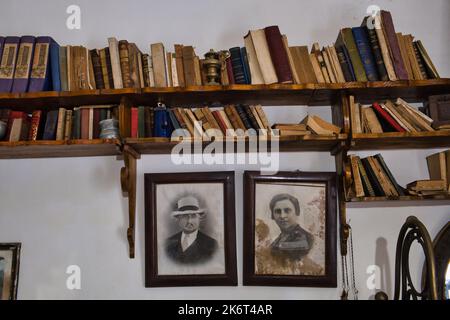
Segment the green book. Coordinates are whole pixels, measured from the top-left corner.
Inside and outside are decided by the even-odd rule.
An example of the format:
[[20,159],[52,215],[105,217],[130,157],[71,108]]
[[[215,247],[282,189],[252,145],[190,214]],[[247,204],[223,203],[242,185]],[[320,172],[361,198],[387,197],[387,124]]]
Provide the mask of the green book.
[[368,80],[364,68],[363,64],[356,45],[351,28],[345,28],[340,30],[338,37],[335,44],[336,48],[344,46],[347,50],[350,57],[351,62],[355,76],[357,81],[362,82],[367,82]]

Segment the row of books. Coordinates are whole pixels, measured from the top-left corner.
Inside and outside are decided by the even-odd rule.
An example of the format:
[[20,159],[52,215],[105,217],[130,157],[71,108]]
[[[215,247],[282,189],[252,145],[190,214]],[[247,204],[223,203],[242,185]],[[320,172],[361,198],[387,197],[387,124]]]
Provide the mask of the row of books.
[[[171,137],[175,139],[192,137],[209,141],[212,137],[231,137],[251,135],[268,136],[299,136],[312,134],[323,135],[332,135],[340,133],[341,128],[329,123],[317,116],[306,116],[300,124],[275,124],[271,126],[261,105],[227,105],[223,107],[200,107],[195,109],[175,107],[170,108],[141,106],[131,108],[131,138],[162,137]],[[180,130],[173,134],[176,129],[186,129]]]
[[117,107],[106,105],[104,106],[82,106],[71,109],[62,108],[47,111],[41,110],[35,110],[30,114],[24,111],[18,111],[7,109],[0,109],[0,121],[4,121],[7,125],[6,135],[3,140],[12,142],[19,141],[52,140],[91,139],[96,139],[100,137],[100,121],[107,119],[117,119]]
[[[390,12],[382,10],[374,19],[373,24],[366,16],[361,27],[345,28],[340,31],[335,44],[321,48],[318,43],[314,43],[310,53],[307,46],[289,46],[286,35],[281,34],[279,27],[275,25],[256,30],[250,30],[244,38],[244,47],[233,47],[228,50],[219,50],[218,57],[220,64],[220,84],[327,83],[359,81],[422,79],[439,78],[437,71],[420,40],[414,42],[412,36],[396,33]],[[153,87],[181,87],[207,84],[205,61],[196,54],[193,46],[175,45],[173,52],[166,51],[162,43],[150,44],[150,53],[143,53],[134,43],[112,37],[108,39],[108,44],[105,48],[88,50],[85,46],[60,46],[52,37],[10,36],[0,38],[0,92],[73,91],[84,89],[109,89]]]
[[358,27],[340,29],[336,42],[332,45],[321,48],[317,42],[313,44],[310,53],[307,46],[289,46],[286,35],[282,35],[277,25],[257,30],[251,30],[244,38],[245,48],[231,48],[230,51],[235,83],[260,84],[285,83],[338,83],[356,81],[386,81],[440,78],[438,73],[421,41],[413,41],[413,36],[396,33],[390,11],[380,11],[373,22],[370,17],[364,18],[362,25]]
[[353,133],[372,133],[395,132],[417,132],[436,131],[432,126],[433,120],[425,114],[415,108],[399,97],[396,101],[387,100],[382,103],[374,102],[370,105],[366,106],[359,103],[355,102],[354,97],[350,96],[350,101],[351,123]]
[[450,180],[450,150],[437,153],[427,157],[427,161],[430,179],[424,180],[417,180],[407,184],[405,189],[399,185],[386,164],[381,154],[366,157],[361,159],[358,155],[349,155],[347,162],[347,170],[351,173],[350,184],[350,188],[347,188],[347,198],[358,197],[395,197],[409,195],[419,196],[442,195],[448,195],[450,191],[449,178]]

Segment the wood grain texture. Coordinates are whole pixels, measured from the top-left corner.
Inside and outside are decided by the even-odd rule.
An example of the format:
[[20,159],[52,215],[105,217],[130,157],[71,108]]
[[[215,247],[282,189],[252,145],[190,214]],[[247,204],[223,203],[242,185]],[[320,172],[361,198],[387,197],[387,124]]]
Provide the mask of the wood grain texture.
[[402,97],[409,102],[421,102],[430,95],[448,93],[450,89],[450,79],[433,79],[428,80],[356,82],[325,84],[288,84],[254,85],[202,86],[155,88],[154,87],[142,88],[87,90],[58,92],[43,92],[18,94],[10,93],[0,93],[0,107],[18,108],[31,110],[37,107],[53,108],[77,105],[110,104],[119,104],[122,97],[126,96],[134,105],[152,105],[158,102],[163,102],[168,105],[187,106],[203,105],[213,102],[220,102],[224,104],[236,103],[274,105],[295,105],[328,106],[332,105],[338,101],[342,94],[351,94],[355,96],[355,100],[365,104],[375,100]]

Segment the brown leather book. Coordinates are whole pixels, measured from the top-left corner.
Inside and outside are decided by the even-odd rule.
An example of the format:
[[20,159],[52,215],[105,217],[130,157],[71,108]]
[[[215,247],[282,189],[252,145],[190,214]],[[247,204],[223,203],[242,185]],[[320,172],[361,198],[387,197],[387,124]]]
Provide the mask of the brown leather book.
[[31,126],[29,132],[28,140],[33,141],[37,140],[38,138],[41,134],[41,126],[42,120],[41,122],[42,115],[42,111],[40,110],[34,110],[32,114],[31,122]]
[[401,54],[391,14],[390,12],[382,10],[381,15],[383,29],[386,36],[395,72],[399,80],[408,80],[408,75],[406,71],[405,66]]
[[97,49],[92,49],[94,50],[90,50],[90,53],[94,71],[94,76],[97,90],[98,89],[104,89],[105,87],[103,79],[102,68],[101,61],[99,53]]
[[425,79],[423,77],[414,51],[413,40],[414,39],[412,35],[408,34],[403,36],[404,43],[406,48],[408,57],[412,70],[414,79],[419,80]]
[[[108,73],[107,63],[106,58],[106,54],[105,49],[101,49],[99,52],[101,64],[102,71],[102,75],[104,86],[105,89],[109,89],[111,88],[110,85]],[[95,68],[94,71],[95,73]]]
[[177,44],[174,45],[175,49],[176,67],[177,71],[178,83],[180,87],[186,87],[184,75],[183,58],[183,45]]
[[113,73],[112,66],[110,51],[109,47],[106,47],[105,50],[105,55],[106,61],[107,71],[109,82],[110,88],[113,89],[115,88],[114,83]]
[[231,123],[235,130],[236,130],[240,129],[244,131],[247,129],[246,128],[236,109],[234,105],[229,105],[224,107],[225,112],[227,115]]
[[138,88],[142,87],[141,86],[140,81],[139,60],[139,50],[136,45],[135,43],[129,43],[128,47],[129,65],[131,83],[131,87]]
[[295,46],[289,48],[292,56],[295,68],[299,77],[300,83],[318,83],[309,55],[307,46]]
[[413,80],[414,78],[414,76],[409,58],[408,59],[408,55],[405,42],[402,33],[398,33],[396,34],[397,38],[397,42],[398,41],[401,54],[405,67],[408,77],[408,79]]
[[264,29],[270,53],[275,69],[279,83],[293,83],[293,76],[291,71],[287,54],[282,40],[282,36],[280,32],[279,27],[275,25],[276,26],[269,26]]
[[153,70],[155,85],[157,87],[168,87],[168,82],[166,70],[166,58],[165,51],[164,47],[162,43],[151,44],[151,53],[153,66]]
[[119,41],[119,53],[120,61],[122,76],[123,87],[126,88],[132,88],[132,84],[130,72],[129,55],[129,51],[128,49],[129,45],[127,41],[126,40],[123,40]]
[[193,47],[191,46],[185,46],[182,48],[183,56],[183,62],[184,74],[185,82],[186,86],[193,86],[197,85],[196,74],[196,65],[195,67],[196,57],[195,52]]
[[322,54],[320,48],[319,44],[317,42],[312,44],[311,54],[314,54],[320,67],[325,84],[326,83],[331,83],[331,80]]

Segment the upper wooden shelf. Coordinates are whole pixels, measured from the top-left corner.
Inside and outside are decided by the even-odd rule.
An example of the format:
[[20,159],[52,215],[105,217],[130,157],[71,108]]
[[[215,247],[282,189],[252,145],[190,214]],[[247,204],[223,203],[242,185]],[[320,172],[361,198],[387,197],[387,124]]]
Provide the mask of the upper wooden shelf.
[[[279,152],[285,152],[308,151],[316,151],[331,152],[340,146],[344,144],[347,138],[347,134],[340,134],[337,136],[332,135],[328,136],[309,135],[299,136],[282,136],[279,140]],[[171,153],[173,147],[180,142],[172,141],[168,138],[125,138],[125,144],[129,145],[140,154],[167,154]],[[201,141],[201,147],[202,151],[206,147],[211,144],[211,141]],[[238,153],[237,144],[236,140],[233,144],[233,153]],[[267,146],[267,150],[270,150],[270,141],[264,140],[260,140]],[[248,140],[246,140],[245,147],[245,152],[250,152]],[[190,142],[187,142],[193,153],[194,151],[194,143]],[[224,141],[222,145],[224,153],[228,152]],[[261,151],[258,147],[256,151]]]
[[119,147],[121,143],[118,139],[96,139],[92,140],[60,140],[56,141],[50,140],[28,141],[9,142],[3,141],[0,142],[0,159],[12,159],[35,158],[71,157],[100,156],[112,156],[121,154]]
[[372,150],[395,149],[413,149],[436,148],[450,147],[450,130],[439,130],[441,131],[425,132],[390,132],[377,134],[371,133],[352,134],[352,137],[350,147],[351,150]]
[[398,81],[392,82],[353,82],[334,84],[304,84],[286,85],[282,84],[264,85],[197,86],[182,88],[178,87],[160,88],[145,88],[85,90],[70,92],[48,92],[26,93],[19,94],[15,93],[0,93],[0,107],[19,108],[51,108],[84,105],[119,104],[122,97],[126,95],[135,105],[154,105],[158,102],[163,102],[168,105],[185,106],[203,105],[218,102],[225,104],[235,103],[273,105],[301,105],[322,106],[335,105],[342,93],[354,95],[356,100],[362,103],[370,103],[376,100],[401,97],[409,102],[420,102],[426,99],[430,95],[446,93],[450,92],[450,79],[434,79],[430,80]]

